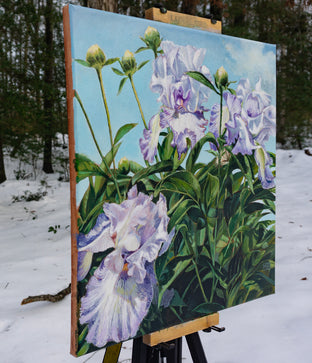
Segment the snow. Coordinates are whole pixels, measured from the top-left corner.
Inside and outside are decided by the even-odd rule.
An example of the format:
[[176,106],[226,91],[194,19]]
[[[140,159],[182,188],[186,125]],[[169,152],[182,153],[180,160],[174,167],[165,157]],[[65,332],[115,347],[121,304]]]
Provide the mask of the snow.
[[[56,293],[67,286],[70,281],[70,216],[69,183],[57,181],[58,175],[46,176],[39,174],[36,181],[26,180],[15,180],[13,171],[17,165],[7,159],[7,173],[9,180],[0,185],[0,239],[1,243],[0,266],[0,341],[1,363],[101,362],[104,354],[103,350],[76,359],[69,354],[70,336],[70,295],[58,303],[40,302],[20,306],[22,299],[31,295],[50,293]],[[220,326],[226,326],[225,332],[200,333],[201,339],[209,363],[289,363],[297,361],[303,363],[311,362],[312,292],[312,157],[299,150],[277,150],[277,223],[276,246],[276,294],[232,308],[220,312]],[[12,196],[21,198],[26,190],[48,192],[40,201],[27,201],[12,202]],[[124,343],[119,362],[131,362],[132,341]],[[192,362],[185,340],[183,346],[183,362]],[[48,232],[50,226],[57,232]]]

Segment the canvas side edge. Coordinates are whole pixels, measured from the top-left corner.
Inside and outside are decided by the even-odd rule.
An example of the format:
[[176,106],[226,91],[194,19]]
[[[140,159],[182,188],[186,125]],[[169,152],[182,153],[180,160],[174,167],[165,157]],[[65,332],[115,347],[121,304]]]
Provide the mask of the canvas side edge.
[[64,46],[65,54],[66,86],[67,109],[68,119],[69,152],[70,176],[70,194],[71,216],[71,332],[70,353],[75,356],[77,356],[78,341],[77,340],[77,325],[78,321],[77,302],[77,258],[78,254],[76,237],[78,233],[77,219],[76,194],[76,174],[74,162],[75,154],[74,123],[74,110],[73,106],[74,94],[73,86],[72,63],[71,47],[70,24],[69,5],[66,5],[63,9]]

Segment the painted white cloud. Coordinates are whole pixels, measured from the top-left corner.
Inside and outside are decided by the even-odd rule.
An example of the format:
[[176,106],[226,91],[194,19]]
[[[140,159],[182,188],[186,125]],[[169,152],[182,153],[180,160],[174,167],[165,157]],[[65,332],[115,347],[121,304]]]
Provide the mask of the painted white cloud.
[[226,61],[226,67],[228,68],[229,72],[237,74],[241,78],[249,78],[252,84],[255,84],[260,76],[262,80],[262,88],[270,92],[274,91],[276,82],[276,77],[275,73],[276,65],[276,61],[275,52],[267,49],[266,44],[250,42],[243,40],[239,43],[239,47],[237,47],[232,43],[225,44],[225,49],[226,47],[228,57]]

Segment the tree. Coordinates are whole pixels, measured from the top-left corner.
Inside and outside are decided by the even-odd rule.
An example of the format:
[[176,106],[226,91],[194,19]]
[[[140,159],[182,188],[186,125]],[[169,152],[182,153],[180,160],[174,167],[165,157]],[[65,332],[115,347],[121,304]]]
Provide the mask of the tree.
[[[51,0],[26,0],[2,2],[0,10],[0,37],[2,46],[0,50],[0,93],[1,97],[0,114],[0,125],[3,147],[10,146],[12,155],[16,156],[24,151],[22,146],[30,140],[38,153],[44,149],[43,171],[52,173],[52,143],[56,131],[66,132],[66,125],[65,80],[61,6],[60,2]],[[3,164],[3,152],[0,152],[0,169]]]
[[43,132],[44,150],[43,167],[43,171],[47,173],[53,173],[52,160],[52,149],[53,127],[52,129],[53,121],[53,109],[54,103],[53,86],[54,76],[53,78],[54,64],[53,39],[53,4],[52,0],[47,0],[44,14],[45,22],[45,53],[44,76],[43,101],[44,117],[44,127]]

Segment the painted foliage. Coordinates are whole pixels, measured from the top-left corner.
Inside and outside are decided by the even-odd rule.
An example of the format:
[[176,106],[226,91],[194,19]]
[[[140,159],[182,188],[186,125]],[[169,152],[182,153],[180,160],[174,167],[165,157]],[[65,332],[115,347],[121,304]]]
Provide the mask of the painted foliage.
[[275,104],[275,46],[266,44],[87,9],[70,5],[69,10],[74,102],[74,132],[76,181],[75,192],[78,233],[74,237],[74,281],[77,285],[77,296],[73,294],[77,325],[74,336],[77,356],[99,348],[203,316],[274,292],[275,132],[276,115]]

